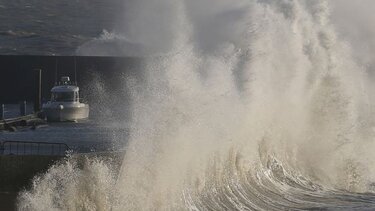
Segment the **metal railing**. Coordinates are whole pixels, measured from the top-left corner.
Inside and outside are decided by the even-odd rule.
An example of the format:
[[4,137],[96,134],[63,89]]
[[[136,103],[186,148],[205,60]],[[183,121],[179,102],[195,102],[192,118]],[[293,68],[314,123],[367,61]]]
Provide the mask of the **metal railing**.
[[62,143],[58,143],[38,142],[16,141],[3,141],[5,142],[0,142],[0,155],[35,155],[56,156],[65,156],[68,151],[70,151],[70,149],[66,144]]

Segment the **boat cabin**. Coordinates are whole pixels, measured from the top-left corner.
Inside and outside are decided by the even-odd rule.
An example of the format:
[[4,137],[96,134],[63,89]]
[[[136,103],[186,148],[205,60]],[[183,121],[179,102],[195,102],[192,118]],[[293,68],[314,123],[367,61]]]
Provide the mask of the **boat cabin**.
[[79,102],[79,87],[74,84],[70,82],[70,78],[68,77],[62,77],[60,82],[53,87],[51,91],[52,96],[51,97],[51,102]]

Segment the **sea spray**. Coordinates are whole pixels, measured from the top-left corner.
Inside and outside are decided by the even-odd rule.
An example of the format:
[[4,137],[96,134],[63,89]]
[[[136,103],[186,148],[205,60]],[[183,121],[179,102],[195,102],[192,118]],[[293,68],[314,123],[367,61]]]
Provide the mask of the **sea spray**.
[[[84,183],[90,187],[73,186],[71,195],[65,193],[67,182],[47,193],[52,197],[43,197],[43,185],[67,176],[48,172],[36,182],[32,189],[20,195],[20,208],[39,210],[47,209],[48,206],[64,210],[72,194],[83,203],[74,203],[70,209],[105,210],[287,210],[342,208],[351,209],[370,209],[374,207],[374,194],[358,194],[372,191],[373,169],[369,165],[374,158],[367,148],[372,146],[373,133],[366,91],[367,86],[364,71],[352,58],[350,49],[346,43],[339,40],[330,21],[330,6],[328,1],[260,0],[240,3],[241,16],[232,23],[236,33],[228,40],[208,49],[197,38],[197,26],[190,14],[188,2],[180,1],[173,4],[174,12],[170,13],[173,24],[169,52],[158,57],[147,58],[144,78],[139,81],[130,77],[126,84],[132,95],[132,112],[129,141],[117,181],[99,182],[97,189],[109,191],[83,195],[86,201],[95,202],[102,197],[111,198],[109,207],[106,200],[86,206],[76,190],[91,189],[93,184]],[[88,175],[103,175],[109,165],[101,162],[102,168],[92,168]],[[41,208],[37,203],[25,205],[40,199],[47,205]],[[68,168],[69,162],[51,169]],[[81,168],[72,168],[72,172],[82,172]],[[73,177],[73,181],[81,180]]]
[[21,210],[110,210],[117,200],[114,188],[117,176],[116,169],[116,162],[112,162],[110,158],[105,159],[91,156],[89,157],[83,156],[71,156],[51,167],[44,175],[35,176],[32,186],[32,191],[28,192],[22,192],[19,197],[18,209]]

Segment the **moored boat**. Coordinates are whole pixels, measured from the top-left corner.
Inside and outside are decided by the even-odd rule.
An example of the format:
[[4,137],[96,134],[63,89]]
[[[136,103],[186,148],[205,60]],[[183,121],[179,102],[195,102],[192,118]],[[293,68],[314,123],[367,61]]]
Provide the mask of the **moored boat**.
[[89,115],[89,105],[85,103],[80,102],[79,91],[79,87],[71,82],[69,77],[65,76],[51,89],[51,100],[46,103],[42,105],[42,111],[46,117],[48,121],[55,121],[59,122],[68,121],[76,121],[81,120],[88,119]]

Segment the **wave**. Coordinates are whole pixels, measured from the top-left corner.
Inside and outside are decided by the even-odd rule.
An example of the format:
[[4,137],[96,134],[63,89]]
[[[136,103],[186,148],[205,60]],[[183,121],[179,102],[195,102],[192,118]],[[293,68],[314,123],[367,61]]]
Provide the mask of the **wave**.
[[76,55],[91,56],[116,56],[114,57],[120,56],[137,57],[144,56],[148,52],[145,46],[140,43],[133,42],[126,37],[120,34],[113,32],[108,32],[107,30],[103,30],[102,34],[99,37],[85,43],[76,49]]
[[0,31],[0,35],[5,36],[15,37],[22,38],[29,38],[38,37],[39,35],[33,32],[21,31],[15,31],[10,30],[6,31]]
[[[179,198],[180,203],[170,203],[167,209],[190,210],[373,210],[375,206],[375,194],[367,193],[359,193],[322,186],[314,179],[304,177],[301,173],[290,169],[277,159],[269,155],[254,165],[241,165],[243,155],[232,149],[226,156],[224,164],[220,161],[222,157],[215,156],[206,171],[204,181],[196,180],[192,178],[186,180]],[[115,158],[101,157],[83,157],[70,158],[50,168],[47,173],[34,179],[32,191],[26,191],[20,194],[18,210],[121,210],[133,208],[131,204],[124,203],[118,184],[121,155]],[[155,206],[151,209],[159,209],[163,207]],[[137,207],[143,209],[146,207]]]
[[[170,44],[174,47],[167,56],[147,58],[145,75],[142,80],[127,78],[125,83],[132,97],[130,136],[120,168],[112,166],[111,162],[90,160],[82,167],[73,165],[74,159],[55,166],[45,174],[35,179],[33,188],[20,194],[19,205],[20,210],[232,210],[374,210],[374,170],[372,166],[373,129],[371,103],[367,97],[368,83],[365,72],[352,57],[350,47],[338,38],[330,21],[330,6],[328,1],[288,0],[235,1],[234,4],[246,12],[229,24],[238,30],[228,42],[219,40],[214,51],[205,51],[196,40],[196,30],[202,30],[190,16],[192,4],[202,5],[199,1],[174,3],[166,0],[159,4],[173,6],[174,34]],[[111,40],[118,38],[109,35]]]

